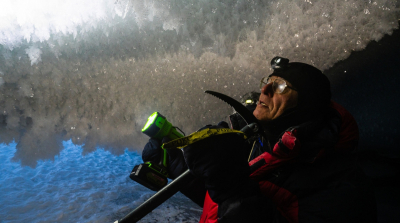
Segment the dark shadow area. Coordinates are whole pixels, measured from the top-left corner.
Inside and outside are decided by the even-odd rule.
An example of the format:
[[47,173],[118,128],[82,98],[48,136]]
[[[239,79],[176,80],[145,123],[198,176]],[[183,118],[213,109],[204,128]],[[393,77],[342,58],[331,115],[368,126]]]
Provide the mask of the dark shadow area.
[[378,222],[393,222],[400,218],[400,205],[398,201],[400,200],[400,148],[398,140],[400,129],[400,107],[399,103],[400,93],[400,30],[395,30],[392,35],[387,35],[378,42],[371,42],[364,51],[353,52],[349,58],[343,61],[339,62],[333,67],[325,72],[331,80],[332,87],[333,99],[342,105],[353,114],[358,123],[360,132],[360,143],[359,150],[360,158],[359,162],[365,172],[372,180],[375,187],[375,191],[378,205]]

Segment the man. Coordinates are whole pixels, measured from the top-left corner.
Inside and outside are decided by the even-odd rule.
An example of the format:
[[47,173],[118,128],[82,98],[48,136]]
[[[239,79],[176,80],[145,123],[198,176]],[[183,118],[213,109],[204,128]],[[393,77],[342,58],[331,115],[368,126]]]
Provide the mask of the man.
[[[376,222],[376,207],[372,190],[356,162],[356,151],[358,140],[358,127],[353,117],[341,106],[331,101],[330,84],[326,76],[318,69],[310,65],[302,63],[289,63],[288,59],[276,57],[270,63],[275,72],[261,80],[261,95],[253,114],[262,123],[267,138],[253,138],[249,142],[234,134],[228,134],[203,140],[183,148],[183,157],[179,150],[169,152],[170,165],[169,169],[170,175],[174,178],[188,168],[198,178],[181,191],[204,208],[200,222],[346,222]],[[159,147],[161,143],[150,139],[143,152],[144,161],[159,160]],[[226,123],[215,126],[207,126],[204,128],[215,128],[226,127]],[[205,195],[204,204],[201,200]]]

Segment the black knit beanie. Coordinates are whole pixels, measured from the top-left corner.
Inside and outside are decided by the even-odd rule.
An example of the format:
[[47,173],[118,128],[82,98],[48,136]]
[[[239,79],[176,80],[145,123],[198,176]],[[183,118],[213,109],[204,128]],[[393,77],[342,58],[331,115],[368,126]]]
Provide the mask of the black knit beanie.
[[280,57],[276,57],[271,61],[271,65],[274,71],[270,76],[277,76],[282,78],[291,83],[293,88],[295,88],[298,93],[298,103],[296,107],[285,111],[281,116],[269,122],[265,129],[268,137],[269,145],[274,145],[279,139],[280,136],[287,128],[299,125],[313,120],[320,119],[326,113],[331,98],[330,83],[327,77],[318,69],[308,64],[296,62],[290,63],[288,59]]
[[286,80],[291,83],[293,87],[297,90],[299,99],[298,100],[298,106],[301,107],[307,106],[316,107],[325,106],[329,104],[331,99],[330,82],[328,78],[318,69],[308,64],[298,62],[294,62],[290,63],[288,59],[280,57],[276,57],[271,61],[271,65],[274,71],[270,76],[277,76],[282,78]]

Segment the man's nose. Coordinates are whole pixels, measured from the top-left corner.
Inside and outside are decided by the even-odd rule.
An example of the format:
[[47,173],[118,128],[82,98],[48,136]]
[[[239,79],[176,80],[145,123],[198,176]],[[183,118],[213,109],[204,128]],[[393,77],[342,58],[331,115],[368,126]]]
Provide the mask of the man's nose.
[[267,96],[272,98],[272,97],[274,93],[272,86],[273,83],[270,83],[266,84],[262,87],[261,92],[263,94],[267,95]]

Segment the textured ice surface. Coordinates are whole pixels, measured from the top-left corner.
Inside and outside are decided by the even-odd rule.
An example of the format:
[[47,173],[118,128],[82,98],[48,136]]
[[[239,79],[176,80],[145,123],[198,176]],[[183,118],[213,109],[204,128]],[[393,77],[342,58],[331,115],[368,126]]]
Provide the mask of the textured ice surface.
[[36,64],[41,61],[41,57],[42,51],[36,47],[34,46],[32,46],[25,50],[25,51],[29,58],[31,62],[31,65]]
[[43,1],[28,1],[5,1],[0,10],[0,68],[3,73],[0,78],[0,141],[7,143],[17,141],[15,160],[20,160],[22,165],[35,166],[38,159],[51,159],[62,150],[61,141],[71,139],[75,144],[83,145],[84,154],[93,151],[99,146],[116,154],[122,154],[125,148],[140,150],[147,139],[140,131],[149,115],[158,110],[175,125],[190,133],[206,124],[215,123],[223,119],[232,111],[218,100],[204,94],[207,89],[218,91],[237,98],[247,92],[257,90],[259,78],[271,72],[268,63],[273,56],[280,55],[295,61],[308,62],[324,70],[349,56],[352,51],[363,49],[368,42],[379,39],[397,28],[399,16],[398,2],[389,0],[366,1],[362,0],[332,1],[285,0],[277,1],[185,1],[138,0],[128,1],[58,1],[48,4]]
[[[121,156],[114,156],[109,152],[99,149],[92,153],[82,157],[82,148],[73,144],[68,140],[62,143],[65,149],[52,161],[39,161],[35,169],[28,167],[23,167],[17,162],[12,162],[11,158],[16,150],[15,143],[8,145],[0,144],[0,172],[0,189],[1,193],[0,200],[0,222],[112,222],[123,217],[153,194],[153,192],[136,183],[129,178],[129,174],[134,165],[142,162],[141,158],[137,153],[125,151]],[[201,214],[199,207],[181,194],[177,194],[167,202],[158,208],[141,222],[196,222]]]
[[[140,151],[147,139],[140,131],[149,115],[156,111],[161,112],[172,123],[189,134],[208,123],[217,123],[233,111],[218,100],[204,94],[204,90],[215,90],[237,98],[250,91],[257,90],[260,78],[270,73],[269,60],[276,55],[287,57],[292,61],[311,63],[321,69],[326,69],[349,56],[351,52],[364,49],[369,42],[376,41],[398,28],[399,2],[394,0],[345,0],[329,1],[323,0],[237,1],[213,0],[55,0],[51,1],[3,0],[0,4],[0,142],[8,143],[17,142],[9,146],[1,145],[0,220],[7,222],[111,222],[123,216],[150,196],[149,191],[127,178],[132,166],[141,160],[138,155],[125,149]],[[144,222],[196,222],[200,213],[196,206],[186,206],[187,200],[180,194],[149,215]]]

